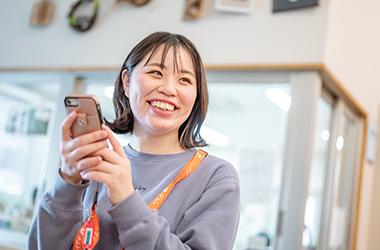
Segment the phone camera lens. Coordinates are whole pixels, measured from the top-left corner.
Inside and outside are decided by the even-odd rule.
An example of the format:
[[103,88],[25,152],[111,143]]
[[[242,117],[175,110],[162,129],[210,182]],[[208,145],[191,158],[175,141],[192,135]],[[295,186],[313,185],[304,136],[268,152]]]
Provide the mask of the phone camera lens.
[[75,98],[69,97],[71,98],[66,98],[65,101],[65,105],[67,106],[74,107],[78,106],[78,100],[79,99]]

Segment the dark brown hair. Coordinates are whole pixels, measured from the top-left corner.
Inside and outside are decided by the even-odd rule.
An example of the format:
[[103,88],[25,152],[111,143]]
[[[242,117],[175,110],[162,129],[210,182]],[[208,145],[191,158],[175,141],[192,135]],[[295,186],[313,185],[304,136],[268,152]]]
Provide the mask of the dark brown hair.
[[191,113],[186,121],[180,126],[178,136],[181,146],[185,149],[189,149],[195,147],[201,147],[207,145],[205,141],[200,134],[200,129],[206,116],[208,105],[208,96],[207,83],[203,64],[199,53],[193,43],[183,36],[178,34],[174,34],[166,32],[157,32],[148,36],[137,44],[132,50],[125,60],[115,83],[115,88],[113,96],[113,103],[115,110],[115,121],[111,123],[105,120],[106,125],[110,127],[116,134],[133,133],[133,126],[134,118],[130,106],[129,99],[125,94],[122,79],[122,72],[127,69],[127,74],[130,76],[135,66],[138,64],[150,53],[147,63],[159,47],[164,46],[161,62],[162,67],[169,49],[173,48],[173,60],[178,71],[177,53],[180,48],[185,50],[190,54],[195,73],[197,88],[197,96]]

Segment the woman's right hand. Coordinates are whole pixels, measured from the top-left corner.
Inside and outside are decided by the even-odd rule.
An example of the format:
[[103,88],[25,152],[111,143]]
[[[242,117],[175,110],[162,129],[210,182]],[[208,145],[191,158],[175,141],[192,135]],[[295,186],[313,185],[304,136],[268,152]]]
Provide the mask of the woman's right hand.
[[73,110],[65,119],[61,125],[61,139],[60,148],[62,165],[61,166],[60,173],[63,179],[70,183],[77,184],[81,184],[82,180],[78,169],[83,169],[83,166],[88,167],[94,166],[100,163],[102,160],[101,156],[95,155],[94,153],[108,146],[107,137],[107,132],[103,130],[100,130],[73,138],[71,134],[71,128],[77,117],[77,113]]

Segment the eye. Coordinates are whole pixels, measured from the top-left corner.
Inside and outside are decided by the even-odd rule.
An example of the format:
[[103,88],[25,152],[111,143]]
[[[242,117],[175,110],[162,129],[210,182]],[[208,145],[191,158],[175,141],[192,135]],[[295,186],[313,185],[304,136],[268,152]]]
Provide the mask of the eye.
[[180,80],[178,81],[185,83],[192,84],[192,81],[188,78],[180,78]]
[[162,73],[159,71],[157,70],[153,70],[148,73],[151,74],[158,76],[162,76]]

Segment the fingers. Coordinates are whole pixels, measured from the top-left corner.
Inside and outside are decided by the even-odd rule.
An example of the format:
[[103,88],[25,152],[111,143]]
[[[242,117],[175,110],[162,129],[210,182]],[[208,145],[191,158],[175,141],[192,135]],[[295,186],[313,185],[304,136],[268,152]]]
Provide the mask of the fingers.
[[96,152],[108,146],[108,144],[106,140],[102,140],[90,144],[86,144],[77,148],[73,150],[67,155],[71,160],[71,161],[75,162],[88,156],[92,155]]
[[[130,165],[128,158],[123,159],[119,157],[120,161],[119,164],[113,164],[109,162],[103,160],[98,164],[94,166],[81,171],[80,174],[82,179],[89,180],[93,180],[102,183],[106,184],[109,199],[112,205],[116,205],[134,192],[131,172]],[[111,152],[115,155],[118,155],[109,149],[104,149],[103,151],[107,150]]]
[[82,179],[79,172],[83,169],[90,168],[97,165],[102,161],[102,157],[94,153],[100,150],[108,147],[107,138],[108,134],[105,130],[101,130],[79,136],[76,138],[72,138],[71,129],[77,117],[77,113],[73,111],[65,118],[61,125],[61,146],[60,144],[62,164],[61,169],[61,174],[64,178],[66,180],[73,183],[77,183]]
[[[104,140],[106,143],[107,133],[107,132],[103,130],[99,130],[91,133],[85,134],[73,139],[66,144],[66,150],[68,151],[72,151],[78,148],[95,142]],[[99,149],[94,149],[97,150]]]
[[71,140],[72,139],[71,134],[71,128],[73,124],[77,117],[77,113],[74,111],[72,111],[64,120],[61,125],[61,137],[63,141]]
[[95,157],[89,157],[82,160],[78,162],[77,169],[78,171],[82,171],[93,167],[96,166],[102,162],[102,157],[98,156],[93,156]]
[[125,152],[123,147],[122,147],[118,141],[114,136],[111,130],[103,125],[103,127],[107,133],[107,136],[112,146],[114,151],[120,156],[124,158],[126,158]]
[[84,135],[74,139],[67,141],[63,141],[61,145],[61,157],[63,162],[69,166],[76,168],[79,161],[86,157],[95,155],[94,153],[104,148],[107,148],[108,144],[107,140],[105,139],[107,133],[104,131],[97,131],[90,134]]

